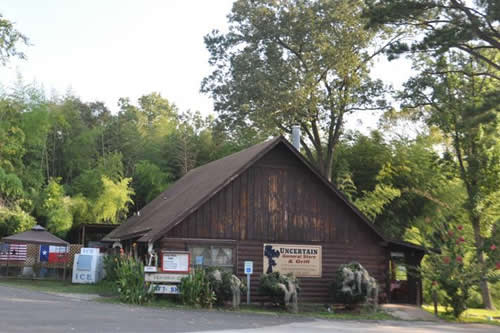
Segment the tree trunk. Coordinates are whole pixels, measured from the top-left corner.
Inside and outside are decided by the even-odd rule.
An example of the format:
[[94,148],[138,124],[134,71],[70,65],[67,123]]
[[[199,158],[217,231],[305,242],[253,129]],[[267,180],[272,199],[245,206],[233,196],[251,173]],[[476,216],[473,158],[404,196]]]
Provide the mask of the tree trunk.
[[[475,241],[477,259],[480,265],[483,266],[485,262],[484,257],[482,250],[483,242],[482,238],[480,234],[480,230],[479,217],[475,216],[472,219]],[[483,303],[485,308],[491,310],[495,310],[495,307],[492,301],[491,293],[490,292],[488,283],[484,276],[482,276],[479,286],[480,286]]]

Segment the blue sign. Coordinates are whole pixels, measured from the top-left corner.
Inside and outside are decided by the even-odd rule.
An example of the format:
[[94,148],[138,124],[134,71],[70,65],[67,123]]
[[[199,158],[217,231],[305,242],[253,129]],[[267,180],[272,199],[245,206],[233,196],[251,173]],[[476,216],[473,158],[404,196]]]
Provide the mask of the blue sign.
[[245,261],[244,264],[244,271],[246,275],[254,274],[253,273],[253,261]]
[[203,265],[204,259],[204,257],[202,256],[196,256],[195,261],[197,266],[198,265]]

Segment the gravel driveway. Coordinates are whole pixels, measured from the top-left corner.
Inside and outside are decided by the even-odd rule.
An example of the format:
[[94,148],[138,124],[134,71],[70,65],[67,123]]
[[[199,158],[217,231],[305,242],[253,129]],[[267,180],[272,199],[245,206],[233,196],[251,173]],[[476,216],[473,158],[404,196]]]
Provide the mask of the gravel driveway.
[[340,332],[436,332],[472,333],[477,332],[500,333],[500,328],[486,325],[456,325],[440,323],[397,321],[366,322],[322,320],[306,318],[298,316],[288,316],[245,314],[217,311],[169,310],[101,303],[79,298],[48,294],[25,289],[0,286],[0,332],[10,333],[23,332],[139,332],[196,332],[219,331],[244,333],[257,332]]

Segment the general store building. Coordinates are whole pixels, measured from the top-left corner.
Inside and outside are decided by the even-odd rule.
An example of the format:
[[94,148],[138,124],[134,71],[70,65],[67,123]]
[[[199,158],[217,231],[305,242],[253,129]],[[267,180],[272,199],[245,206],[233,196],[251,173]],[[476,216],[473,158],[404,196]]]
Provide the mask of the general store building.
[[379,283],[382,301],[420,304],[422,291],[420,278],[409,274],[396,274],[397,270],[404,273],[404,265],[419,266],[425,250],[416,245],[388,239],[324,177],[283,136],[267,141],[192,170],[121,225],[106,236],[104,240],[119,242],[126,248],[134,243],[146,245],[151,243],[157,251],[187,251],[191,254],[190,265],[200,264],[224,267],[244,279],[244,261],[253,261],[252,292],[255,300],[260,299],[256,289],[260,275],[270,270],[293,271],[300,280],[300,301],[324,303],[329,301],[329,289],[339,265],[355,261],[360,262]]

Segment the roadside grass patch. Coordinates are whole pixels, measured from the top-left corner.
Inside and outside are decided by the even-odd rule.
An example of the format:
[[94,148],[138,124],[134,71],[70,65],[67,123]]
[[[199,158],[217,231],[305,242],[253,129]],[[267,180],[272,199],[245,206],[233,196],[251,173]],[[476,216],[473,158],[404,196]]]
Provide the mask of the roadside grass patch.
[[0,285],[12,287],[16,287],[25,288],[37,291],[57,293],[70,293],[91,294],[95,294],[103,296],[110,296],[114,295],[113,288],[113,284],[107,281],[102,281],[96,284],[73,284],[68,281],[46,280],[18,279],[0,279]]
[[[482,323],[495,325],[500,326],[500,310],[491,310],[474,308],[470,308],[465,311],[461,315],[458,319],[454,319],[452,315],[446,313],[452,310],[442,306],[438,306],[438,315],[440,318],[450,322],[473,323]],[[434,309],[433,305],[423,305],[422,308],[427,311],[433,314],[434,313]]]
[[[328,312],[325,305],[304,303],[299,305],[299,312],[294,314],[281,307],[269,305],[255,304],[240,304],[240,310],[235,310],[228,306],[224,306],[214,307],[211,311],[224,311],[238,313],[244,313],[277,316],[295,316],[312,317],[324,319],[341,320],[399,320],[399,319],[381,310],[375,312],[362,310],[352,311],[334,310],[334,312]],[[182,304],[173,297],[155,297],[152,301],[141,306],[168,309],[191,310],[199,310],[203,307]],[[123,304],[118,297],[109,297],[96,300],[100,302],[118,304]]]
[[[366,311],[362,310],[354,311],[347,311],[336,309],[331,312],[327,311],[325,305],[319,304],[299,303],[299,312],[295,314],[290,313],[283,308],[270,305],[254,304],[247,305],[242,303],[239,310],[233,310],[229,307],[214,307],[213,311],[225,311],[239,313],[248,313],[279,316],[298,316],[311,317],[336,320],[399,320],[384,311]],[[16,279],[0,279],[0,285],[12,287],[25,288],[37,291],[56,293],[70,293],[95,294],[109,297],[103,297],[93,301],[114,304],[127,304],[120,301],[119,297],[113,291],[113,283],[106,281],[102,281],[96,284],[73,284],[68,281],[46,280]],[[200,309],[200,307],[190,306],[181,304],[175,297],[161,297],[156,297],[150,302],[139,306],[168,309],[189,310]]]
[[377,311],[365,310],[351,311],[335,309],[331,312],[327,311],[325,305],[321,304],[299,303],[299,312],[296,314],[292,314],[284,309],[273,306],[265,306],[254,304],[249,305],[241,303],[239,312],[255,313],[273,315],[290,315],[310,317],[338,320],[399,320],[399,319],[381,310]]

